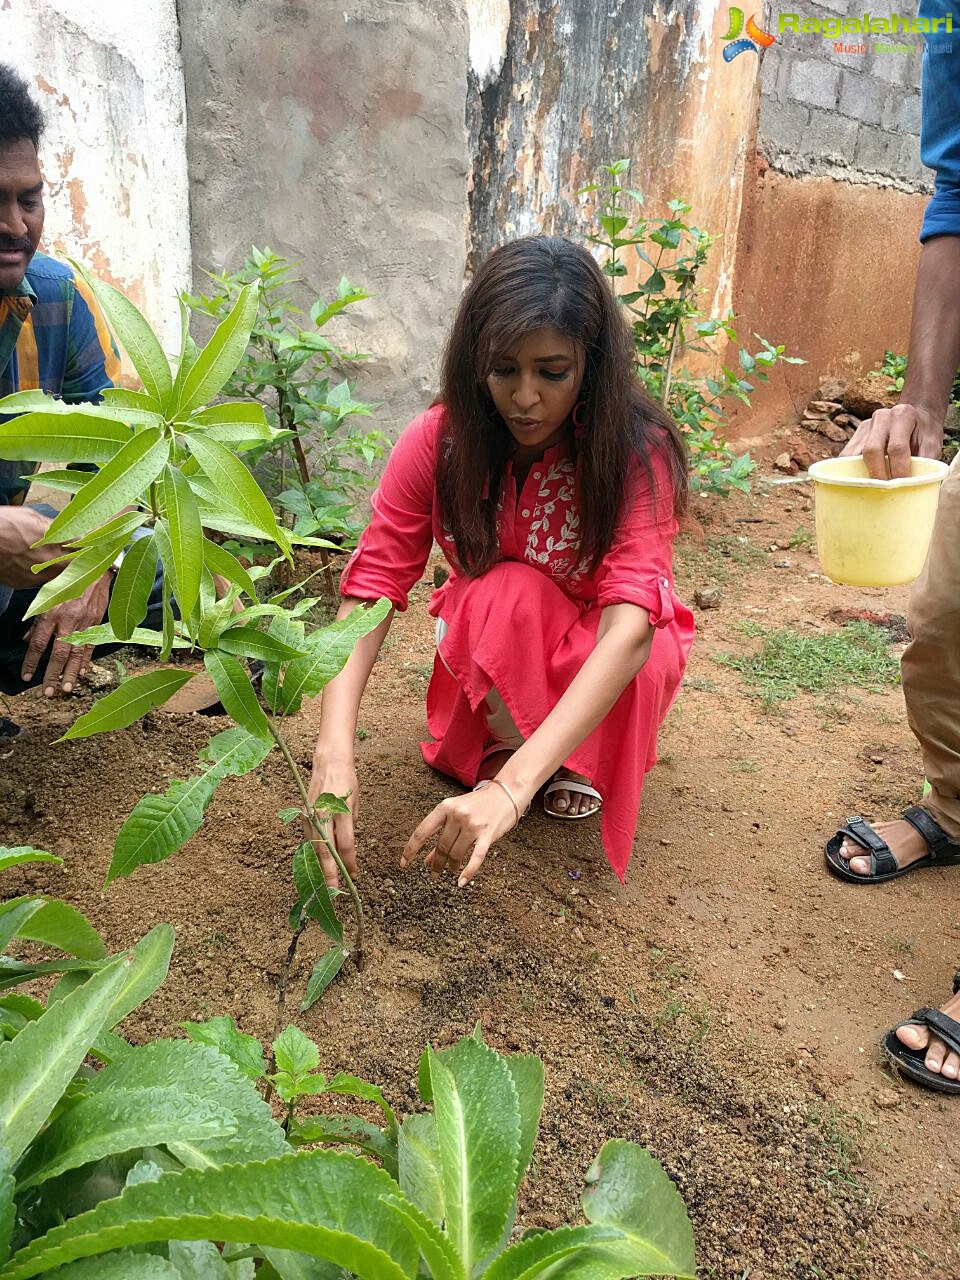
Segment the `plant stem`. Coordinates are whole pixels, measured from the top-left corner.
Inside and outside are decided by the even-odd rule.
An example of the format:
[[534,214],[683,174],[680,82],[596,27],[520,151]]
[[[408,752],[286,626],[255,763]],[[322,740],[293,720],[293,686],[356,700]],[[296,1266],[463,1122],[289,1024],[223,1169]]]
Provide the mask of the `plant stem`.
[[351,897],[355,917],[356,929],[354,942],[353,957],[358,968],[362,968],[363,956],[364,918],[361,900],[353,880],[346,868],[338,851],[316,815],[308,794],[307,787],[300,770],[290,751],[289,746],[272,719],[268,721],[270,732],[283,754],[301,797],[307,819],[314,831],[316,838],[322,842],[333,859]]

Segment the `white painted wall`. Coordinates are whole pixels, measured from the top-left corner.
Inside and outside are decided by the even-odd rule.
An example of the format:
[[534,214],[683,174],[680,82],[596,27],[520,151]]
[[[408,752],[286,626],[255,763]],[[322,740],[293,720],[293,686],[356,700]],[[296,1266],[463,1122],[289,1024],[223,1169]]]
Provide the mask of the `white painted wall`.
[[178,290],[192,285],[184,88],[175,0],[8,0],[0,6],[0,59],[14,66],[34,87],[48,123],[39,155],[47,184],[44,250],[55,256],[69,253],[125,292],[144,310],[169,350],[179,350]]

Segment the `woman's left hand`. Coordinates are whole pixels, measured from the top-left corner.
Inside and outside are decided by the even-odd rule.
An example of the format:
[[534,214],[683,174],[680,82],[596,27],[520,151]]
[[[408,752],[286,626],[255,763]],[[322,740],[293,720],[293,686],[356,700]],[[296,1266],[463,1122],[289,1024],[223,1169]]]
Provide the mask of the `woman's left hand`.
[[518,824],[513,803],[501,787],[492,782],[488,787],[446,799],[437,806],[414,830],[401,855],[401,867],[407,867],[431,836],[438,835],[437,844],[425,857],[425,864],[435,876],[447,870],[458,876],[458,888],[469,884],[480,869],[492,844]]

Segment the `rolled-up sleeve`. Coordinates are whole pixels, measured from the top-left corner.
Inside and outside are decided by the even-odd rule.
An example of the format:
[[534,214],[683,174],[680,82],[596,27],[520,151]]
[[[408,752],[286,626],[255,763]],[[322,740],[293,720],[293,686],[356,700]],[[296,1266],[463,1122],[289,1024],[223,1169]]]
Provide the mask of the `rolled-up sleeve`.
[[673,587],[672,550],[678,527],[673,511],[673,497],[667,460],[661,452],[651,452],[651,476],[638,460],[633,465],[629,492],[631,497],[611,547],[602,561],[596,578],[599,606],[603,608],[620,603],[634,604],[646,610],[654,627],[664,627],[674,620],[676,599]]
[[433,541],[432,517],[435,486],[435,461],[440,422],[437,410],[429,410],[413,420],[405,429],[392,450],[379,485],[371,501],[372,517],[340,576],[341,595],[365,600],[386,597],[402,612],[407,608],[409,591],[423,574]]

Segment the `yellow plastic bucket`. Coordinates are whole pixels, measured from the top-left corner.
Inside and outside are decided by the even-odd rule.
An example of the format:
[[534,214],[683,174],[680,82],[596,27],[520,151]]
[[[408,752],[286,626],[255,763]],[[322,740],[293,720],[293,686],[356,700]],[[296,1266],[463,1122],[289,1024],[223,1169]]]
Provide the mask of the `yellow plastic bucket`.
[[940,485],[949,467],[937,459],[911,458],[911,476],[889,480],[871,479],[861,456],[825,459],[810,465],[809,472],[815,483],[816,537],[822,571],[835,583],[858,586],[892,586],[910,583],[921,573],[930,541],[937,508]]

